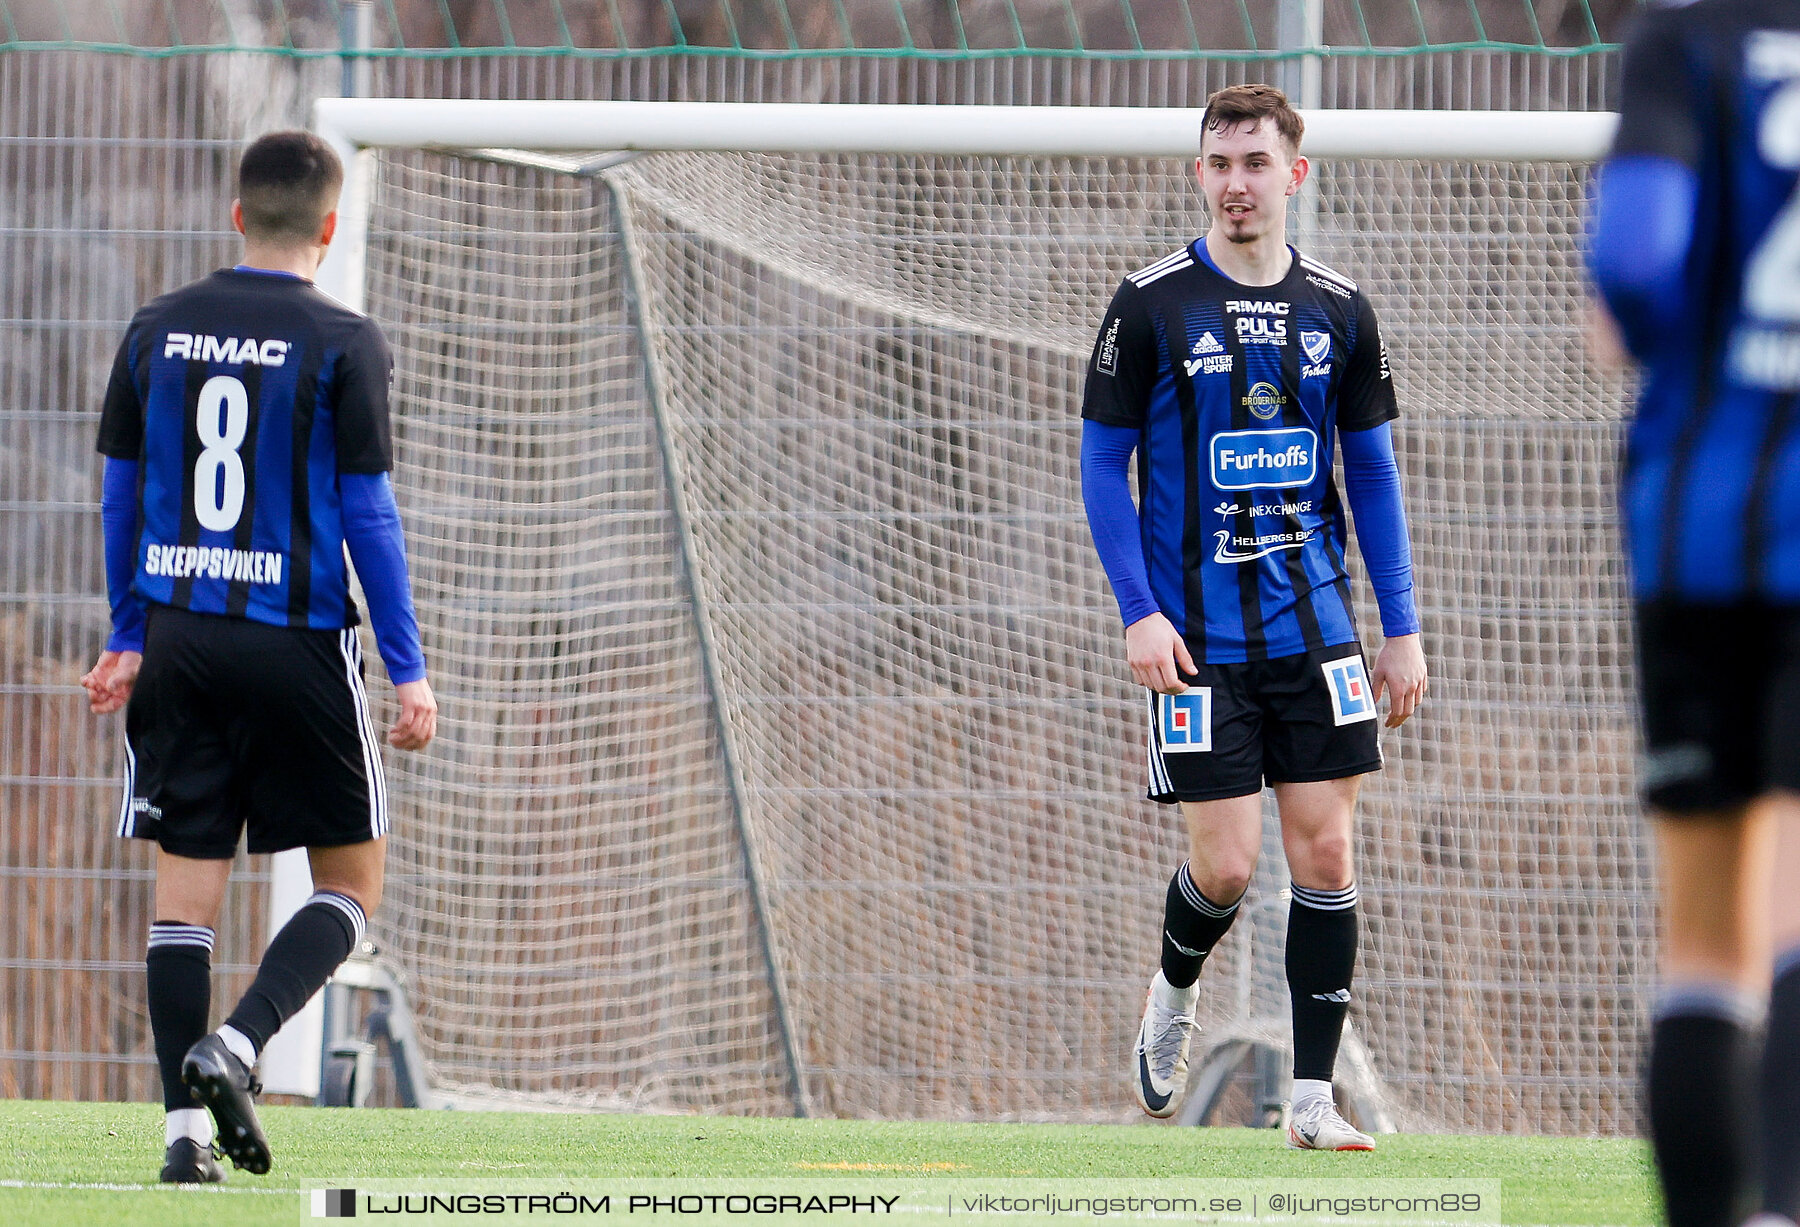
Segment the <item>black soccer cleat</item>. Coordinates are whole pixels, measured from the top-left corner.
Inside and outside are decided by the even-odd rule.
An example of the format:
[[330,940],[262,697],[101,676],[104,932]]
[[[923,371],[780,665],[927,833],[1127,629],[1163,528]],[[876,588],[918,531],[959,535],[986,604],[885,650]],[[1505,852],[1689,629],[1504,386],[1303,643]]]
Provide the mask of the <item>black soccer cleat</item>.
[[164,1183],[191,1184],[225,1183],[227,1176],[216,1160],[211,1147],[189,1138],[178,1138],[167,1146],[164,1165],[159,1180]]
[[262,1088],[252,1079],[249,1068],[226,1048],[220,1036],[210,1033],[191,1047],[183,1059],[182,1078],[197,1102],[208,1107],[216,1123],[217,1145],[236,1167],[259,1175],[268,1173],[272,1163],[268,1143],[257,1117],[252,1096]]

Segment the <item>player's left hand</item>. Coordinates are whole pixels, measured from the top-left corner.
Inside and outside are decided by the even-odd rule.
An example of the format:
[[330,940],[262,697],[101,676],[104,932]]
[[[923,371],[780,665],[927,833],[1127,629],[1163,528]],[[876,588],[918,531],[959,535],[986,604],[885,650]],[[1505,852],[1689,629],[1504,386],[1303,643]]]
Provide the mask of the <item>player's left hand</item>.
[[436,731],[438,706],[428,681],[420,679],[395,686],[395,694],[401,705],[401,713],[388,734],[388,741],[397,748],[409,750],[421,749],[433,739]]
[[1396,728],[1406,721],[1418,708],[1428,688],[1427,669],[1419,633],[1386,639],[1371,673],[1375,700],[1379,702],[1385,689],[1389,697],[1389,710],[1384,727]]
[[79,680],[88,693],[90,701],[90,711],[96,714],[109,714],[122,708],[128,701],[141,667],[142,655],[135,651],[104,651],[93,668]]

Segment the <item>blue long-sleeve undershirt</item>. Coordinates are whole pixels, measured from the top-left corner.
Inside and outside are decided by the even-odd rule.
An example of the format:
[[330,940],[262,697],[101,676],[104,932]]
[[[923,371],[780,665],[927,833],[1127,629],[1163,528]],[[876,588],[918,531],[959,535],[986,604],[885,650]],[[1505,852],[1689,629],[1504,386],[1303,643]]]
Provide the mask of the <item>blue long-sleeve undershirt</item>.
[[1588,253],[1589,271],[1619,326],[1628,350],[1641,361],[1652,357],[1656,346],[1684,324],[1686,267],[1693,240],[1699,181],[1693,169],[1669,157],[1629,155],[1607,161],[1597,175]]
[[[388,473],[339,475],[344,537],[366,597],[377,644],[391,681],[396,685],[425,678],[426,671],[411,594],[400,521]],[[106,647],[112,651],[142,651],[146,615],[142,601],[132,590],[138,559],[138,462],[108,457],[103,465],[102,514],[106,576],[113,628]]]
[[1357,541],[1380,611],[1384,635],[1390,638],[1418,633],[1421,625],[1415,602],[1411,553],[1390,422],[1368,430],[1339,432],[1338,439],[1343,466],[1346,498],[1354,523]]
[[108,457],[103,464],[101,507],[106,580],[111,614],[112,630],[106,646],[108,651],[142,652],[145,629],[145,608],[132,589],[137,563],[139,462]]
[[344,538],[365,595],[376,642],[391,681],[395,686],[425,678],[426,671],[411,593],[400,520],[388,473],[339,475]]
[[1096,550],[1118,603],[1123,624],[1129,626],[1159,610],[1150,590],[1137,510],[1132,500],[1129,477],[1130,459],[1139,444],[1140,431],[1084,419],[1080,455],[1083,499]]
[[[1384,423],[1370,430],[1340,433],[1339,440],[1344,463],[1346,495],[1355,524],[1358,542],[1380,609],[1385,636],[1392,637],[1417,633],[1421,628],[1414,598],[1411,556],[1390,424]],[[1136,507],[1132,502],[1129,477],[1130,458],[1140,442],[1138,430],[1084,420],[1081,450],[1082,491],[1092,537],[1127,626],[1159,610],[1150,590]]]

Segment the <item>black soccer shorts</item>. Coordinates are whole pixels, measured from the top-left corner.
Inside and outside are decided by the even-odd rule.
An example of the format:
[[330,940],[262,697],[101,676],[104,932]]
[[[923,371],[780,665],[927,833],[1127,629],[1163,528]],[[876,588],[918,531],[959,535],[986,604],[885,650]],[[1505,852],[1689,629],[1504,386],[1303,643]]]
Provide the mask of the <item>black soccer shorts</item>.
[[1656,600],[1636,608],[1638,667],[1646,749],[1640,782],[1648,805],[1671,814],[1706,812],[1738,807],[1774,789],[1800,791],[1800,609],[1749,602],[1710,606]]
[[1337,779],[1379,770],[1383,763],[1378,741],[1378,711],[1360,646],[1352,643],[1270,660],[1230,664],[1200,664],[1195,674],[1183,676],[1190,689],[1178,696],[1149,693],[1148,797],[1159,802],[1204,801],[1254,794],[1267,784]]
[[359,843],[385,835],[389,823],[378,739],[368,706],[356,632],[284,628],[247,620],[151,605],[141,671],[126,710],[127,776],[118,834],[155,840],[171,854],[198,859],[230,859],[245,831],[252,854]]

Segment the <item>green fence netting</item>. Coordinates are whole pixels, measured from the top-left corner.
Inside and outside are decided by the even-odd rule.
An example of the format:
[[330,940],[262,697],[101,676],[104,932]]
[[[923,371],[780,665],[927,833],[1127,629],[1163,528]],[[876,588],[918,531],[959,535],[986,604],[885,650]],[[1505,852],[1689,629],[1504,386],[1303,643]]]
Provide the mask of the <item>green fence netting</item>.
[[1479,50],[1575,56],[1612,50],[1624,24],[1644,0],[366,0],[0,0],[0,50],[81,48],[144,56],[255,50],[308,59],[341,54],[347,29],[360,21],[370,57],[423,58],[536,55],[578,57],[685,54],[753,58],[884,56],[944,59],[1013,56],[1069,56],[1102,59],[1267,59],[1306,44],[1322,55],[1360,57]]

